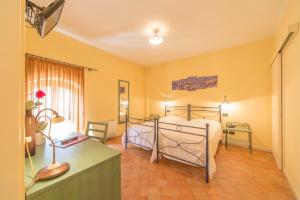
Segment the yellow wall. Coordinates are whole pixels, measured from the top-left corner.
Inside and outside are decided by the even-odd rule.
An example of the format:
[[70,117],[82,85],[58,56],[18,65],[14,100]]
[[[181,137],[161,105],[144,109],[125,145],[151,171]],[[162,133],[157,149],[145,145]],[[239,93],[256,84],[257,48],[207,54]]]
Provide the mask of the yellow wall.
[[43,39],[39,37],[35,30],[27,28],[25,32],[26,34],[26,41],[25,45],[27,54],[29,53],[79,65],[93,67],[99,70],[96,72],[85,72],[85,120],[92,120],[96,121],[117,119],[118,107],[118,79],[127,80],[130,82],[130,112],[136,116],[140,117],[144,116],[144,69],[143,67],[100,50],[94,47],[87,45],[55,31],[52,32]]
[[24,168],[24,146],[23,142],[24,110],[23,93],[24,87],[23,83],[24,77],[24,73],[23,26],[24,17],[23,13],[24,9],[24,1],[16,1],[6,0],[1,2],[2,7],[6,9],[1,10],[1,14],[0,23],[2,27],[0,33],[0,87],[1,95],[0,102],[1,106],[0,125],[1,141],[0,150],[1,154],[0,159],[0,200],[19,200],[24,199]]
[[[204,101],[217,104],[222,101],[224,95],[228,95],[231,102],[231,110],[228,118],[222,118],[226,121],[242,121],[250,123],[253,130],[254,145],[258,148],[267,149],[271,148],[271,75],[269,67],[272,47],[272,38],[252,43],[201,55],[145,69],[135,64],[84,44],[58,33],[53,32],[42,40],[33,29],[26,29],[26,52],[80,65],[96,67],[100,71],[92,73],[86,73],[86,120],[104,120],[117,118],[117,79],[130,80],[131,92],[131,109],[132,115],[140,117],[144,115],[143,109],[147,114],[154,113],[163,114],[163,100],[165,95],[171,95],[176,104],[200,104]],[[1,46],[0,50],[1,60],[0,68],[1,92],[7,98],[1,98],[2,111],[0,131],[4,140],[0,148],[0,152],[10,152],[2,154],[0,161],[1,165],[0,170],[0,199],[23,199],[23,169],[24,157],[22,138],[23,127],[23,118],[24,114],[23,107],[24,74],[23,35],[23,18],[24,2],[6,0],[3,6],[7,9],[2,10],[1,24],[6,28],[1,30],[0,40]],[[285,171],[294,190],[299,198],[300,188],[300,163],[299,159],[300,149],[299,144],[300,138],[299,134],[300,124],[297,120],[300,118],[300,112],[298,104],[300,100],[299,88],[300,82],[299,54],[300,50],[300,40],[298,35],[286,50],[284,58],[285,70],[285,93],[284,98],[285,108]],[[171,91],[171,81],[187,77],[193,75],[219,75],[219,84],[218,88],[199,90],[197,92]],[[275,38],[275,46],[278,47],[286,34],[288,25],[295,23],[300,21],[300,0],[290,0],[287,7],[286,11]],[[232,141],[242,139],[239,137],[233,137]]]
[[[300,139],[300,125],[299,121],[300,117],[300,109],[299,105],[300,99],[300,94],[299,90],[300,84],[300,61],[299,57],[300,53],[300,37],[299,32],[291,43],[287,47],[283,54],[284,68],[284,89],[283,87],[284,94],[283,98],[284,112],[284,150],[285,148],[284,170],[294,190],[297,195],[299,199],[300,197],[300,147],[299,143]],[[289,0],[286,10],[279,28],[277,32],[275,40],[276,46],[277,51],[279,46],[282,43],[288,32],[288,26],[295,23],[300,22],[300,0]]]
[[[147,114],[153,113],[163,115],[164,108],[163,101],[165,95],[171,95],[176,105],[185,105],[189,103],[193,105],[197,105],[220,104],[226,94],[230,101],[230,109],[228,118],[223,118],[223,121],[235,121],[246,122],[250,124],[253,130],[253,143],[256,149],[271,150],[271,78],[270,59],[272,54],[273,40],[269,38],[260,41],[200,55],[145,69],[145,86],[146,98],[145,100],[146,106],[145,110]],[[218,87],[190,92],[184,91],[171,91],[171,81],[193,76],[206,76],[209,75],[218,75]],[[231,143],[242,145],[247,145],[246,134],[239,136],[230,137]]]

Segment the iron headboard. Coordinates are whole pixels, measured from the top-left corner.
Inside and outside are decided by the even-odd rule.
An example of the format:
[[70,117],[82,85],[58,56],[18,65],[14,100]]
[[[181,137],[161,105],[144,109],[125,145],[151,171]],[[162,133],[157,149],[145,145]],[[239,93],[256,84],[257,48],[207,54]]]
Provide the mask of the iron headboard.
[[192,114],[194,114],[203,119],[209,119],[218,117],[218,120],[221,124],[222,120],[222,114],[221,105],[217,106],[194,106],[189,104],[185,106],[171,106],[165,105],[165,116],[166,116],[171,112],[181,111],[186,112],[186,117],[189,122],[192,118]]

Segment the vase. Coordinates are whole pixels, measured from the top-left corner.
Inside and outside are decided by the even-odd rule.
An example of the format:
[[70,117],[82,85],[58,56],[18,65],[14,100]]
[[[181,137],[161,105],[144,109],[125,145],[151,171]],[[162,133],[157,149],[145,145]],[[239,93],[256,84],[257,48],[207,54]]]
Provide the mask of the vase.
[[[35,136],[36,131],[35,126],[35,118],[33,114],[32,115],[32,110],[26,110],[25,121],[25,138],[28,144],[28,148],[30,156],[36,155],[35,154],[36,151]],[[28,156],[27,150],[25,145],[25,157],[29,157]]]
[[35,140],[36,146],[42,145],[45,144],[45,138],[42,134],[37,132],[35,135]]

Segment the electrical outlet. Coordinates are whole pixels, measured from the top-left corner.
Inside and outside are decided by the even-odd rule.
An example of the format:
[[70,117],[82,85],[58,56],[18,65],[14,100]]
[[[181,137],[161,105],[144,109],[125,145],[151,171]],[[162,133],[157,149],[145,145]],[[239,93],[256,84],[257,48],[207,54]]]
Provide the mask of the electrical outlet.
[[228,113],[223,113],[223,117],[228,117]]

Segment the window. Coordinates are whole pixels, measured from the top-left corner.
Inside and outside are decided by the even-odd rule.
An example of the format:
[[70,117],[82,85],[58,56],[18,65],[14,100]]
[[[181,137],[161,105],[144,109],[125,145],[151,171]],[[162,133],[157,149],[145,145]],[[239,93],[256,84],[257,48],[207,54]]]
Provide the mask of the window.
[[40,109],[47,107],[55,110],[69,122],[63,124],[69,124],[65,126],[60,125],[61,129],[65,129],[66,133],[69,128],[71,123],[75,124],[74,125],[74,130],[83,131],[84,125],[84,70],[80,68],[75,67],[62,63],[30,55],[26,55],[26,67],[25,72],[26,90],[25,92],[27,100],[32,99],[36,91],[40,89],[46,93],[43,104]]

